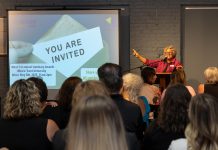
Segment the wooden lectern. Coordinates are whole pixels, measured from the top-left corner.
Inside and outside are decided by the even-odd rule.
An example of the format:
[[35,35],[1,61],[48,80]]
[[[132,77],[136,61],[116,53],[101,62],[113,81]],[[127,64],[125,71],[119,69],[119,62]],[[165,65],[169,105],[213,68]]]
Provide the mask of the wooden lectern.
[[167,88],[168,84],[170,83],[171,73],[156,73],[157,77],[156,82],[155,80],[155,84],[158,84],[161,91],[162,93],[164,89]]

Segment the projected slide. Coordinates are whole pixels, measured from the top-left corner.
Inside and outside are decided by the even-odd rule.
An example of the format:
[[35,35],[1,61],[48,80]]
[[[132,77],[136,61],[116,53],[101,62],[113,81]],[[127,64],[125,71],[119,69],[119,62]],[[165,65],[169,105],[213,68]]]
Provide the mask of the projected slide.
[[119,63],[119,33],[118,10],[95,10],[65,11],[8,11],[9,37],[9,61],[10,85],[18,79],[25,79],[33,76],[42,78],[46,83],[49,89],[58,89],[66,78],[73,76],[78,76],[85,80],[94,79],[98,79],[97,74],[97,68],[104,63],[107,62]]

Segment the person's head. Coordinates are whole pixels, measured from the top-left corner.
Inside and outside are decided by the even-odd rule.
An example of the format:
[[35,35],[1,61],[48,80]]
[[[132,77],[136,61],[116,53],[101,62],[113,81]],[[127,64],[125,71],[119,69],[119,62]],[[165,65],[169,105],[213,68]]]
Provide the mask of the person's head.
[[76,105],[71,113],[70,120],[68,126],[68,141],[67,150],[75,149],[76,150],[124,150],[128,149],[127,147],[124,128],[119,110],[112,100],[108,97],[102,96],[98,96],[94,96],[86,97],[80,101]]
[[172,73],[171,75],[171,79],[170,84],[173,84],[180,83],[185,85],[186,83],[186,76],[185,72],[183,68],[177,68],[179,69],[175,69]]
[[143,79],[145,83],[151,84],[151,85],[155,83],[155,81],[157,78],[155,69],[151,67],[146,67],[142,69],[141,72],[141,76]]
[[106,63],[104,64],[98,68],[98,74],[99,78],[106,86],[111,93],[119,93],[121,88],[122,88],[123,83],[122,76],[122,70],[121,66],[120,66],[116,64],[110,63]]
[[207,84],[208,83],[213,84],[218,83],[218,68],[216,67],[208,67],[204,72],[204,76]]
[[131,73],[128,73],[123,76],[123,93],[127,94],[129,100],[133,102],[134,103],[138,104],[138,99],[140,90],[143,85],[143,81],[141,77],[135,74]]
[[31,78],[26,79],[31,81],[34,82],[35,86],[38,88],[40,96],[40,102],[43,102],[47,100],[48,92],[48,90],[46,84],[42,79],[35,77],[29,77]]
[[174,59],[176,56],[176,51],[175,47],[172,46],[174,45],[170,45],[164,48],[164,52],[163,52],[165,57],[169,60]]
[[57,98],[58,100],[59,105],[64,107],[64,109],[69,110],[71,110],[71,106],[73,94],[76,86],[81,82],[82,82],[82,79],[78,77],[74,76],[72,77],[70,77],[65,80],[62,85],[60,89],[59,90]]
[[188,141],[189,146],[190,145],[192,149],[197,150],[217,150],[218,148],[218,116],[218,99],[210,95],[206,94],[199,94],[195,96],[194,96],[191,101],[189,107],[189,114],[190,122],[186,129],[185,134]]
[[14,82],[7,93],[4,103],[3,118],[8,119],[21,119],[38,116],[40,113],[41,115],[41,107],[39,91],[38,89],[32,81],[22,79],[15,82]]
[[167,132],[182,133],[185,131],[185,128],[187,124],[189,121],[188,116],[188,112],[187,112],[190,100],[191,100],[191,96],[188,90],[184,85],[180,84],[176,84],[167,88],[165,94],[164,98],[160,106],[160,112],[158,117],[158,121],[160,126],[163,130]]
[[77,85],[73,94],[73,102],[72,104],[73,106],[77,104],[82,98],[94,95],[98,95],[109,96],[109,93],[107,89],[104,84],[100,81],[94,80],[90,80],[82,82]]

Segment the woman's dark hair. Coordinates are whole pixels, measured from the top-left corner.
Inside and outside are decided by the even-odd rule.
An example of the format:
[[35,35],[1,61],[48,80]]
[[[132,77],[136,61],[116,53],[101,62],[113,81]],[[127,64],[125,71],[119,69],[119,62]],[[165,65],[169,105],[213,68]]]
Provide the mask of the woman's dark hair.
[[65,80],[62,85],[59,91],[57,98],[58,101],[60,106],[64,106],[62,107],[66,110],[71,110],[71,106],[72,98],[75,88],[81,81],[82,83],[82,79],[78,77],[74,76],[72,77],[70,77]]
[[143,79],[145,83],[152,84],[154,83],[151,83],[151,79],[156,73],[154,68],[150,67],[146,67],[142,69],[141,72],[141,76]]
[[102,81],[111,93],[118,93],[122,87],[123,83],[122,74],[123,76],[122,71],[122,67],[116,64],[110,63],[106,63],[104,64],[98,68],[98,74],[100,81]]
[[40,97],[40,102],[46,101],[47,99],[48,94],[48,90],[46,84],[41,78],[35,77],[31,77],[26,80],[28,80],[34,82],[35,86],[38,88]]
[[167,88],[164,99],[163,100],[160,106],[160,113],[158,117],[158,122],[160,126],[163,130],[167,132],[182,133],[185,131],[186,125],[187,125],[189,121],[188,116],[188,112],[187,112],[189,104],[191,99],[191,95],[187,88],[184,85],[180,84],[176,84]]

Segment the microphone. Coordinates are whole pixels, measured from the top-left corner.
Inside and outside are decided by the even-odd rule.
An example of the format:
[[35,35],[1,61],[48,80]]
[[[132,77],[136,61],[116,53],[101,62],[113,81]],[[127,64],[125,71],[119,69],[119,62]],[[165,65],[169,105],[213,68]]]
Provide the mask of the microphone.
[[159,58],[164,61],[165,61],[167,57],[165,55],[161,55]]

